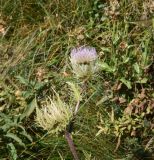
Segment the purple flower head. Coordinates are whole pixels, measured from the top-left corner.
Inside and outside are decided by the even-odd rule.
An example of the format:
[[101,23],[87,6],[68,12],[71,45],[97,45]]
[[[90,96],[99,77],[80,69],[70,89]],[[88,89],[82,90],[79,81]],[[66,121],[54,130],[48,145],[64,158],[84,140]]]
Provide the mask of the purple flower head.
[[77,64],[88,63],[92,61],[96,60],[97,56],[97,53],[95,48],[94,47],[84,46],[80,46],[82,47],[72,49],[71,54],[71,62]]

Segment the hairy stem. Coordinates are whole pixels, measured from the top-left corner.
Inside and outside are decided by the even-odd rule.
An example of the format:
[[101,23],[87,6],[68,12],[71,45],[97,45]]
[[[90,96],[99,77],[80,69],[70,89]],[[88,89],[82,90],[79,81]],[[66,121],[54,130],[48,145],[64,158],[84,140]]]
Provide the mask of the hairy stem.
[[77,114],[79,107],[80,101],[78,101],[76,105],[73,118],[70,122],[66,130],[65,131],[65,137],[67,141],[71,152],[74,158],[74,160],[79,160],[75,146],[71,137],[71,133],[73,129],[73,126],[76,114]]
[[65,133],[65,137],[67,141],[71,152],[74,158],[74,160],[79,160],[75,146],[71,137],[71,135],[66,129]]

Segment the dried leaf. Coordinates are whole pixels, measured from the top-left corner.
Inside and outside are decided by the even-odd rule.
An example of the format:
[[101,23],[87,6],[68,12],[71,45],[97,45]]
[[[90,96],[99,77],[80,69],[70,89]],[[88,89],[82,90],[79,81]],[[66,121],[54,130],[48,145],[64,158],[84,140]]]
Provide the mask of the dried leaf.
[[131,133],[131,136],[136,136],[136,131],[134,129]]
[[121,104],[126,102],[126,99],[122,97],[119,97],[119,103]]
[[127,104],[129,105],[125,108],[124,113],[124,114],[129,115],[133,114],[132,113],[133,107],[131,104]]

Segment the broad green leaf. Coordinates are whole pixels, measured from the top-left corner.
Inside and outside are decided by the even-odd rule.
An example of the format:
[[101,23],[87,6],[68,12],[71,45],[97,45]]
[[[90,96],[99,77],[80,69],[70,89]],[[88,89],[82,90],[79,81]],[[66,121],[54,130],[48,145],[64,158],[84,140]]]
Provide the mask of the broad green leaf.
[[142,78],[141,80],[137,81],[137,83],[142,83],[140,84],[147,83],[148,79],[146,78]]
[[19,81],[21,83],[25,85],[25,86],[29,86],[29,81],[28,80],[21,76],[16,76],[16,77]]
[[9,143],[8,145],[7,143],[7,148],[8,148],[11,154],[11,158],[12,160],[16,160],[18,156],[17,157],[17,152],[15,146],[14,147],[13,143]]
[[130,123],[127,127],[127,128],[130,132],[132,126],[131,125]]
[[131,89],[132,87],[131,82],[127,80],[123,77],[123,78],[120,79],[121,82],[126,85],[128,89]]
[[40,88],[44,87],[45,83],[43,82],[39,82],[35,84],[34,89],[37,90],[42,89]]
[[144,79],[141,79],[140,83],[147,83],[148,79],[146,78],[142,78]]
[[129,57],[126,57],[122,60],[124,60],[123,63],[127,63],[130,59]]
[[20,121],[21,120],[26,117],[29,117],[35,109],[37,105],[36,100],[36,98],[34,98],[27,106],[24,112],[20,117]]
[[102,68],[101,69],[107,72],[113,72],[111,73],[115,72],[116,68],[115,70],[115,67],[112,67],[107,64],[108,63],[103,62],[98,65]]
[[24,148],[25,146],[26,145],[22,142],[21,138],[20,138],[16,135],[13,133],[8,132],[5,136],[14,140],[19,143],[19,145],[23,146]]
[[111,49],[110,48],[102,47],[101,46],[102,51],[105,51],[110,53],[111,51]]
[[139,75],[140,72],[140,68],[137,62],[133,65],[133,66],[135,70]]

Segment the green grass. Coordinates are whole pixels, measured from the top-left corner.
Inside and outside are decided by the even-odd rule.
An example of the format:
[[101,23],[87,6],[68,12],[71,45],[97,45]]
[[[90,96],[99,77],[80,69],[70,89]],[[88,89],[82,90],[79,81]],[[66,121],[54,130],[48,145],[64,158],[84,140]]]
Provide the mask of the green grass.
[[[83,89],[81,107],[76,119],[73,132],[73,137],[80,159],[85,159],[85,154],[91,155],[91,159],[101,160],[122,159],[138,159],[141,155],[137,150],[146,148],[148,152],[152,153],[154,149],[153,144],[153,134],[154,114],[153,110],[154,100],[154,75],[154,67],[153,62],[154,54],[154,19],[153,15],[154,9],[154,5],[151,0],[144,2],[141,0],[123,0],[111,2],[104,0],[96,0],[92,1],[88,0],[45,0],[2,0],[1,5],[1,12],[0,27],[7,31],[4,35],[1,32],[0,57],[0,118],[0,159],[25,159],[30,160],[41,159],[46,160],[73,159],[71,153],[63,135],[56,136],[50,135],[41,128],[36,125],[35,118],[36,117],[34,101],[35,97],[39,106],[48,96],[53,97],[53,90],[54,88],[65,102],[70,103],[74,100],[66,82],[70,81],[82,86],[82,80],[77,80],[72,72],[69,56],[72,48],[83,45],[88,45],[96,48],[99,58],[98,62],[100,67],[98,72],[90,79],[88,79],[86,85]],[[131,116],[125,118],[125,113],[129,106],[133,107]],[[115,153],[114,151],[117,145],[117,138],[121,136],[120,148]],[[133,127],[129,130],[122,125],[131,119],[132,121],[127,124]],[[108,129],[108,133],[101,132],[100,127]],[[13,133],[13,138],[8,134]],[[136,132],[131,136],[134,132],[134,127]],[[99,130],[100,134],[96,136]]]

